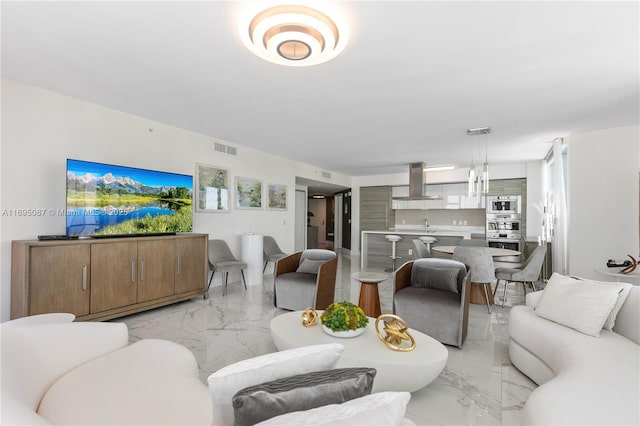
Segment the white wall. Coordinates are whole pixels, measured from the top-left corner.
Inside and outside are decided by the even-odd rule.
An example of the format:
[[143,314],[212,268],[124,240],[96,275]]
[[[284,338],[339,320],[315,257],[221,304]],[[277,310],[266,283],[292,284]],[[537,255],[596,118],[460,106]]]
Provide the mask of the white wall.
[[1,218],[0,321],[9,319],[10,297],[10,249],[12,240],[33,239],[40,234],[65,234],[65,216],[48,215],[41,217],[11,216],[13,209],[65,209],[65,175],[66,159],[71,158],[194,175],[196,162],[229,168],[232,181],[237,176],[263,179],[265,183],[287,184],[288,188],[287,200],[289,207],[287,211],[252,210],[233,210],[228,213],[194,213],[194,232],[209,234],[211,238],[226,239],[235,255],[240,256],[240,235],[249,232],[274,236],[283,250],[289,252],[294,252],[295,190],[295,177],[299,176],[349,186],[349,178],[332,172],[332,179],[323,179],[317,168],[263,152],[221,141],[237,147],[237,156],[219,153],[214,150],[216,139],[161,123],[9,80],[2,79],[2,91],[1,204],[3,214]]
[[574,275],[603,280],[607,277],[595,272],[597,268],[606,269],[607,258],[624,259],[629,254],[637,258],[640,253],[639,236],[639,183],[640,161],[640,127],[633,126],[572,134],[568,139],[568,237],[569,273]]

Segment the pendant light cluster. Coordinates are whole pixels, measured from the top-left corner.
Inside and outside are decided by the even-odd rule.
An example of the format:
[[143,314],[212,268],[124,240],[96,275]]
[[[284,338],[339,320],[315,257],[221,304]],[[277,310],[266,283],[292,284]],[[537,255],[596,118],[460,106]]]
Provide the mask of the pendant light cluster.
[[296,0],[288,3],[272,5],[263,9],[246,13],[246,17],[240,24],[240,31],[241,39],[248,49],[263,59],[277,64],[291,66],[307,66],[323,63],[337,56],[344,48],[347,38],[346,26],[342,24],[334,11],[328,9],[330,2],[319,3],[317,8],[309,6],[312,2],[307,1],[302,4],[295,4]]
[[476,167],[474,163],[473,150],[474,145],[472,145],[472,159],[468,177],[468,197],[486,195],[489,191],[489,178],[488,155],[488,139],[487,135],[491,132],[489,127],[482,127],[478,128],[467,129],[467,134],[470,136],[481,135],[485,135],[485,160],[481,170],[476,171]]

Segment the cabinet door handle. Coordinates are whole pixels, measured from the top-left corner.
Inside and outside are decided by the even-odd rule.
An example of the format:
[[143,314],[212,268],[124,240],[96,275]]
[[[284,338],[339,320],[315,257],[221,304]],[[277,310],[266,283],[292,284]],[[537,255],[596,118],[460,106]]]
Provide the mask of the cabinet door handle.
[[82,270],[82,290],[85,291],[87,290],[87,265],[83,265]]
[[141,261],[141,281],[144,281],[145,271],[145,263],[143,258]]
[[178,274],[181,274],[181,256],[178,256],[178,264],[177,268],[178,270]]
[[136,260],[132,260],[131,263],[131,281],[135,283],[136,281]]

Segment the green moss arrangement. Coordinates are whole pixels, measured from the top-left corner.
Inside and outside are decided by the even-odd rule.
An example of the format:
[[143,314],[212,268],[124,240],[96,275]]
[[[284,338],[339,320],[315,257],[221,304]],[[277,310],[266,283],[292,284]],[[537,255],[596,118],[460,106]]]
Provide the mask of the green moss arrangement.
[[358,306],[346,301],[338,302],[329,305],[320,318],[322,324],[335,332],[353,330],[366,327],[369,321],[363,310]]

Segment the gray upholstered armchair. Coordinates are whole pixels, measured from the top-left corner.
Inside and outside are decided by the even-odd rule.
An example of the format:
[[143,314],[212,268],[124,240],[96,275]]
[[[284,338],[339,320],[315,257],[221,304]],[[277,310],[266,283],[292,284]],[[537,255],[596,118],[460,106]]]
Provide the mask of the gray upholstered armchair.
[[277,260],[275,269],[274,288],[274,305],[279,308],[290,310],[303,310],[309,307],[316,309],[324,309],[334,301],[337,267],[337,257],[335,252],[319,249],[311,249],[298,252]]
[[394,274],[393,303],[394,313],[404,319],[410,327],[424,333],[445,344],[461,347],[467,335],[470,287],[470,273],[462,262],[447,259],[427,258],[408,262],[401,266]]

